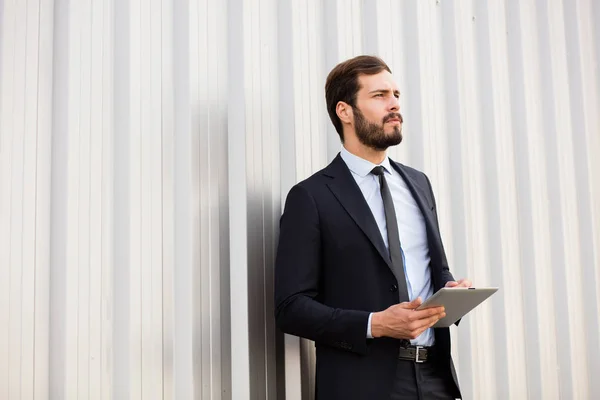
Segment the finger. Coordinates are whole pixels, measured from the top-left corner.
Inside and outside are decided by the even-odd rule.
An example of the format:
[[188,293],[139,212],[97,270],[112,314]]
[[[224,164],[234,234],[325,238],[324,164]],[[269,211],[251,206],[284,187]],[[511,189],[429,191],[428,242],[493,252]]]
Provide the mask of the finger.
[[428,323],[421,328],[420,329],[419,335],[426,330],[433,327],[438,321],[446,315],[444,312],[439,318],[435,317],[432,317],[428,319]]
[[471,281],[467,279],[460,279],[456,282],[457,284],[453,287],[471,287]]
[[459,283],[455,281],[448,281],[445,285],[445,287],[450,287],[448,288],[455,287],[460,284]]
[[443,307],[433,307],[422,310],[416,311],[413,315],[414,320],[421,320],[436,316],[438,316],[445,312],[445,308]]
[[471,281],[468,279],[462,279],[458,281],[458,286],[463,287],[471,287],[472,285]]
[[442,317],[438,319],[436,319],[430,322],[430,323],[427,327],[426,329],[434,328],[432,327],[440,320],[444,317],[445,317],[446,314],[444,313]]
[[436,323],[442,318],[446,315],[443,311],[442,313],[432,316],[416,321],[415,322],[413,326],[414,330],[420,330],[421,332],[431,327]]
[[409,302],[404,302],[399,304],[402,308],[409,309],[414,309],[418,307],[422,304],[422,300],[420,296],[415,299]]

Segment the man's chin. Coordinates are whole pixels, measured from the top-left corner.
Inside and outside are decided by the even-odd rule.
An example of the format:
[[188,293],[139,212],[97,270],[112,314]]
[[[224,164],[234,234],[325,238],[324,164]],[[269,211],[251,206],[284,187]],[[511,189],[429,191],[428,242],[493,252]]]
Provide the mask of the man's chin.
[[372,148],[373,149],[379,151],[384,151],[391,147],[395,146],[401,143],[403,137],[399,137],[398,140],[388,140],[384,142],[378,143],[373,143],[368,146]]
[[392,145],[396,145],[400,143],[401,143],[402,139],[403,139],[402,130],[397,127],[394,127],[394,129],[388,132],[385,132],[386,139],[391,143],[395,143]]
[[388,137],[387,144],[386,142],[387,147],[395,146],[400,144],[402,142],[403,138],[402,134],[400,133],[395,133],[393,137]]

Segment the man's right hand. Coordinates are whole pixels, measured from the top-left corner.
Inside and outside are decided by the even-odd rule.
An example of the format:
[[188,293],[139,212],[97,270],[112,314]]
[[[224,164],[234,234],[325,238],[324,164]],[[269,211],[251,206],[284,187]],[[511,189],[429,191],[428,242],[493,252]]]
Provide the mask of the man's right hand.
[[422,304],[422,299],[419,297],[410,302],[405,302],[394,305],[383,311],[372,314],[371,325],[371,333],[374,338],[381,337],[390,337],[400,339],[415,339],[427,329],[431,327],[439,320],[445,316],[444,307],[434,307],[421,310],[414,310]]

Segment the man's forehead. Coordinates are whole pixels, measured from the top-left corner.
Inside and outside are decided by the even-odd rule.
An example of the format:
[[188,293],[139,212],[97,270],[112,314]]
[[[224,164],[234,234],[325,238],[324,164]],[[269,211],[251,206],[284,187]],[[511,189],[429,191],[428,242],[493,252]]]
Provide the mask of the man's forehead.
[[392,74],[386,70],[374,75],[367,75],[365,74],[359,75],[359,79],[361,90],[369,91],[381,89],[384,90],[399,90],[396,82]]

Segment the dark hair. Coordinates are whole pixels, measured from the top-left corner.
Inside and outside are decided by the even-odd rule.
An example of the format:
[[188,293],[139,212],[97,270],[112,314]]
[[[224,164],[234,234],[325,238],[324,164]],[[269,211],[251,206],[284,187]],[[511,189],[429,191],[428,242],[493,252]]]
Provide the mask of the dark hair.
[[360,88],[358,77],[361,75],[374,75],[386,70],[391,73],[390,69],[384,61],[377,57],[373,56],[361,55],[345,61],[335,66],[328,75],[325,86],[325,92],[327,108],[331,120],[343,143],[344,140],[342,124],[336,112],[336,108],[339,101],[342,101],[355,108],[356,96]]

